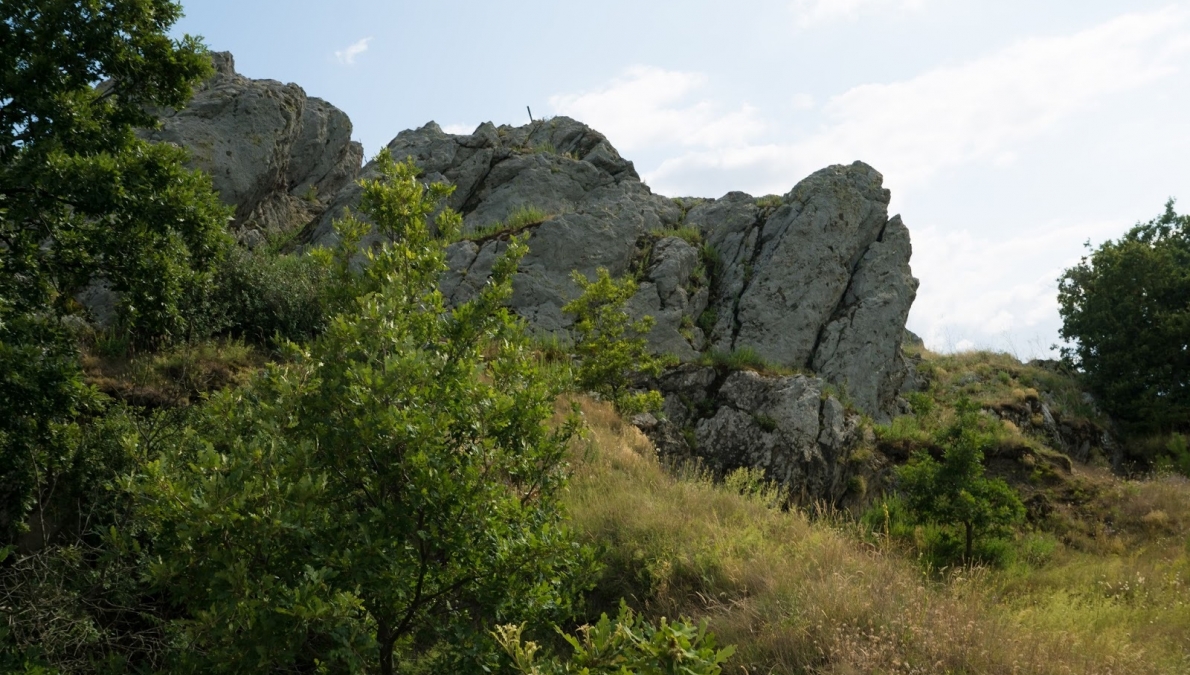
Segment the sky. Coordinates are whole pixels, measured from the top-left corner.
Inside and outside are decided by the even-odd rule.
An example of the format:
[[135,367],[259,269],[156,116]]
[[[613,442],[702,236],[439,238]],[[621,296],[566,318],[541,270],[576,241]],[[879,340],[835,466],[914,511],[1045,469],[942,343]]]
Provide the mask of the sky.
[[1106,0],[784,0],[768,2],[531,0],[407,2],[403,0],[181,0],[186,14],[174,32],[202,36],[211,50],[232,51],[241,74],[296,83],[348,113],[369,157],[401,131],[435,121],[453,133],[468,133],[481,122],[522,125],[533,116],[569,115],[603,132],[655,192],[670,196],[718,197],[730,191],[782,195],[818,167],[861,160],[879,169],[892,193],[890,213],[900,213],[912,233],[912,271],[922,282],[907,325],[937,351],[993,349],[1024,359],[1049,356],[1060,337],[1056,279],[1092,247],[1160,214],[1167,198],[1182,198],[1178,212],[1190,211],[1190,1]]

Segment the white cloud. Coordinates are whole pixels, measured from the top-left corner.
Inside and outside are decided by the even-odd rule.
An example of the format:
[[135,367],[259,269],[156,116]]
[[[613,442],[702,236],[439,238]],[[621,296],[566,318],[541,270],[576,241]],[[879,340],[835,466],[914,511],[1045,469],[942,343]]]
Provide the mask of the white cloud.
[[[1127,226],[1120,222],[1102,221],[1071,224],[1047,223],[1019,236],[978,236],[967,230],[944,230],[934,227],[914,228],[912,268],[922,283],[909,322],[932,350],[951,351],[978,346],[1019,352],[1020,356],[1041,356],[1047,351],[1058,328],[1056,279],[1086,252],[1081,243],[1088,239],[1100,241],[1119,232]],[[1047,335],[1047,343],[1020,345],[1004,344],[1012,336]]]
[[334,52],[335,57],[341,64],[348,65],[354,64],[357,56],[368,50],[372,37],[365,37],[342,50],[338,50]]
[[644,147],[672,144],[710,148],[726,147],[746,143],[765,130],[765,125],[759,120],[756,109],[745,103],[731,111],[706,100],[690,101],[691,95],[706,85],[706,77],[698,73],[671,71],[645,66],[634,66],[604,87],[586,92],[551,96],[549,101],[555,113],[575,117],[605,133],[620,151],[630,151]]
[[804,28],[817,24],[840,20],[851,20],[857,18],[863,12],[893,9],[901,11],[918,10],[925,6],[925,0],[794,0],[791,6],[797,25]]
[[817,133],[793,142],[758,145],[741,144],[689,151],[666,161],[648,175],[650,184],[684,193],[699,181],[698,174],[712,173],[762,181],[751,188],[759,192],[790,185],[817,167],[861,158],[882,170],[895,190],[922,184],[939,172],[967,163],[1010,164],[1029,141],[1057,127],[1062,121],[1113,96],[1150,84],[1174,73],[1190,49],[1187,12],[1172,8],[1151,13],[1126,15],[1074,35],[1030,39],[966,64],[935,69],[904,81],[858,86],[830,99],[822,108],[825,123]]

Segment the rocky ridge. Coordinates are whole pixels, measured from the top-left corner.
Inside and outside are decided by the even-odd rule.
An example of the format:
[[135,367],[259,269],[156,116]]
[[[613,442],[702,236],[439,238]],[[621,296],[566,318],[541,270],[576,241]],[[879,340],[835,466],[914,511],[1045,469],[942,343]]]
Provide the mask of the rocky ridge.
[[[604,135],[573,119],[557,117],[518,127],[482,124],[469,135],[447,134],[435,123],[399,133],[387,146],[397,159],[413,158],[426,182],[447,181],[456,188],[448,204],[463,215],[465,238],[449,247],[449,269],[441,290],[452,303],[464,302],[481,288],[511,234],[505,223],[528,235],[529,250],[516,275],[510,306],[537,331],[565,336],[571,322],[560,308],[578,294],[571,270],[593,277],[598,267],[635,276],[640,284],[629,311],[657,319],[648,340],[653,350],[674,355],[686,363],[658,382],[666,398],[666,420],[650,427],[660,447],[677,454],[698,454],[719,470],[760,465],[804,498],[837,501],[847,491],[847,455],[854,446],[860,412],[884,421],[902,409],[898,396],[910,371],[901,354],[904,323],[918,287],[909,267],[910,236],[899,216],[888,217],[889,194],[878,171],[861,162],[827,167],[805,178],[784,195],[757,198],[735,191],[718,199],[670,198],[653,193]],[[162,127],[149,136],[189,148],[194,166],[210,173],[222,198],[235,208],[234,230],[250,245],[270,232],[297,232],[302,245],[329,246],[337,241],[333,221],[359,202],[357,179],[376,175],[374,162],[361,167],[362,147],[350,140],[351,122],[342,111],[290,84],[245,78],[235,72],[230,54],[216,54],[217,74],[201,87],[185,110],[161,112]],[[743,353],[789,372],[813,372],[774,378],[747,372],[726,373],[694,364],[710,352]]]

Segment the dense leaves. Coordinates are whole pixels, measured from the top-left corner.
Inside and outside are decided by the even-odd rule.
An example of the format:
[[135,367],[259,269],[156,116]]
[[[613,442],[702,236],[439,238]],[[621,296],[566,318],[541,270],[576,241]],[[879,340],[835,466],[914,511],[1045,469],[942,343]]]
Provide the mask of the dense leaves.
[[174,146],[151,144],[137,138],[134,129],[157,124],[150,111],[155,106],[180,106],[190,97],[190,84],[211,70],[202,46],[189,37],[175,42],[165,32],[180,15],[180,6],[165,0],[16,0],[0,4],[0,252],[0,293],[17,313],[71,310],[75,293],[96,278],[122,295],[125,322],[148,339],[180,335],[186,330],[178,305],[186,287],[199,284],[226,242],[226,211],[211,189],[208,177],[183,169],[184,151]]
[[575,270],[571,276],[582,291],[581,296],[563,306],[563,311],[574,317],[575,351],[579,359],[577,378],[580,387],[598,394],[612,402],[621,413],[631,413],[660,408],[661,398],[657,391],[636,392],[632,390],[633,379],[639,375],[659,375],[666,361],[649,353],[645,336],[654,325],[651,315],[635,321],[625,312],[625,303],[636,293],[637,285],[631,278],[613,279],[607,269],[598,268],[596,280],[591,281]]
[[[474,670],[495,652],[484,627],[499,621],[563,617],[588,568],[589,557],[563,530],[557,495],[565,480],[563,455],[575,428],[573,419],[550,429],[557,392],[545,384],[519,322],[503,307],[524,243],[513,239],[478,298],[450,311],[436,286],[445,266],[445,240],[432,232],[428,218],[448,191],[441,185],[424,190],[411,163],[396,164],[386,153],[377,160],[381,179],[365,183],[360,209],[392,240],[353,265],[361,223],[352,220],[342,225],[338,272],[356,296],[308,349],[295,351],[291,364],[273,367],[249,386],[214,397],[191,442],[164,453],[136,482],[145,520],[157,523],[152,579],[189,618],[177,623],[184,646],[173,666],[183,672],[259,672],[322,667],[332,672],[397,672],[427,658],[456,673]],[[432,223],[440,236],[457,232],[459,216],[444,209]]]
[[1002,479],[990,479],[984,476],[984,451],[992,440],[991,435],[980,429],[978,407],[964,398],[956,407],[957,420],[943,431],[939,439],[945,449],[941,463],[922,450],[916,453],[911,462],[897,470],[899,486],[912,517],[921,522],[959,528],[964,560],[969,562],[973,560],[974,545],[978,537],[1002,535],[1025,517],[1024,507],[1015,492]]
[[179,306],[187,290],[205,284],[211,265],[225,244],[226,213],[204,177],[183,169],[184,153],[176,147],[149,144],[137,138],[133,128],[154,124],[149,105],[181,105],[190,94],[190,83],[210,70],[202,49],[193,39],[172,40],[164,33],[180,14],[178,5],[162,0],[85,1],[17,0],[0,4],[0,486],[0,545],[12,541],[57,473],[71,466],[81,432],[80,415],[98,411],[100,400],[80,381],[75,338],[61,318],[77,310],[76,293],[93,279],[122,294],[125,325],[144,338],[160,339],[187,331]]
[[1059,279],[1059,310],[1064,323],[1059,335],[1073,343],[1062,351],[1082,372],[1088,384],[1111,415],[1138,433],[1190,428],[1190,215],[1178,215],[1171,200],[1160,217],[1137,225],[1119,240],[1105,242]]

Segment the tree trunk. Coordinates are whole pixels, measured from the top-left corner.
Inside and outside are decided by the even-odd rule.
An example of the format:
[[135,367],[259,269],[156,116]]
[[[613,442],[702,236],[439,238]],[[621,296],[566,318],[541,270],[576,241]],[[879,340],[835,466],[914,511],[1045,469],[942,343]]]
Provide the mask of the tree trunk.
[[381,675],[391,675],[395,672],[393,654],[396,636],[386,622],[378,622],[377,636],[379,651],[379,667]]

